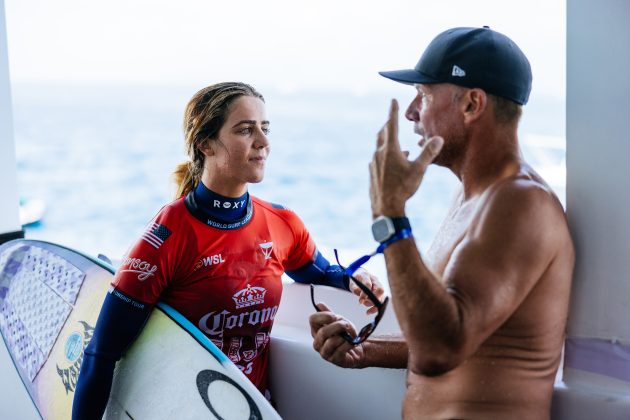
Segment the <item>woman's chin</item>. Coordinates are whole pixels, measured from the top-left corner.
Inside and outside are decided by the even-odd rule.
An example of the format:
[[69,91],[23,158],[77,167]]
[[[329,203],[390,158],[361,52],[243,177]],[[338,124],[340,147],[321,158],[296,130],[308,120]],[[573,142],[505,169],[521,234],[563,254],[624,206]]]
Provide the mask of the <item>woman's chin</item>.
[[264,178],[264,174],[262,174],[258,176],[254,176],[247,182],[254,184],[256,184],[262,182]]

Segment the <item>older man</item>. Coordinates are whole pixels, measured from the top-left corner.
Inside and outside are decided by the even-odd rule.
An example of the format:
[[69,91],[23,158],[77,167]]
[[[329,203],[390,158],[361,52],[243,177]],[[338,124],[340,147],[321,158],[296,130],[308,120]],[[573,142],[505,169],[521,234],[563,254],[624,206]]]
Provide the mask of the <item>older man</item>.
[[[424,147],[417,159],[410,160],[398,143],[398,102],[392,101],[389,119],[378,135],[377,149],[370,167],[374,238],[383,244],[394,309],[402,330],[402,337],[375,337],[356,346],[339,336],[344,331],[355,334],[353,326],[320,303],[322,311],[310,316],[315,348],[327,360],[344,367],[382,366],[408,368],[407,391],[403,406],[403,418],[475,418],[548,419],[555,374],[560,362],[569,303],[574,251],[563,208],[548,184],[521,158],[517,130],[522,106],[528,101],[532,78],[529,62],[517,45],[506,36],[486,28],[453,28],[438,35],[429,45],[414,69],[380,73],[393,80],[411,85],[418,93],[405,112]],[[427,167],[432,163],[449,168],[461,180],[461,188],[427,254],[422,256],[409,232],[405,203],[418,190]]]

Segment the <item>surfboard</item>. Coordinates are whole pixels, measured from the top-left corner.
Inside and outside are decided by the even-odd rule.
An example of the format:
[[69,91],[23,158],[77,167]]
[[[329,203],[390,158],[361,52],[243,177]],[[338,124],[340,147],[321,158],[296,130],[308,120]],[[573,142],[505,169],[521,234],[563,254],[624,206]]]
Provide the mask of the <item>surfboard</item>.
[[[108,290],[115,270],[110,264],[65,247],[42,241],[19,239],[0,245],[0,331],[5,345],[28,393],[43,419],[69,419],[75,390],[84,350],[92,336],[101,305]],[[109,403],[104,419],[165,419],[169,418],[276,419],[281,418],[266,399],[232,362],[198,329],[169,305],[158,303],[142,332],[116,368]]]

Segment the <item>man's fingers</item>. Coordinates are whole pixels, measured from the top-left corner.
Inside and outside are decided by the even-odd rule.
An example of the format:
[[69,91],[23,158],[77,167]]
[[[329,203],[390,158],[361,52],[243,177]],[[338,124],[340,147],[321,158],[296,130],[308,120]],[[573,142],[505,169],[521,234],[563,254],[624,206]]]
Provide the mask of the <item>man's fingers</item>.
[[388,130],[387,129],[387,124],[378,132],[377,137],[377,150],[382,148],[385,143],[385,142],[387,135]]
[[[313,336],[314,339],[313,344],[314,349],[322,354],[322,357],[326,358],[322,353],[322,349],[327,342],[331,340],[334,342],[339,342],[339,339],[344,340],[340,337],[340,333],[347,332],[352,336],[357,335],[352,325],[346,319],[341,319],[323,326]],[[330,351],[330,347],[326,348]]]
[[340,336],[336,334],[336,336],[329,338],[321,347],[319,351],[321,357],[333,363],[342,362],[345,358],[346,353],[354,346],[350,344]]
[[387,125],[387,146],[399,150],[400,148],[398,140],[398,114],[399,108],[398,103],[396,99],[392,99],[390,107],[390,111],[389,118]]
[[381,149],[382,147],[389,148],[396,150],[400,150],[400,146],[398,140],[398,111],[399,109],[397,99],[392,99],[390,106],[388,121],[379,132],[377,136],[377,150]]
[[428,140],[419,156],[415,159],[414,164],[418,170],[423,172],[441,151],[443,144],[443,138],[439,136],[434,136]]
[[[324,326],[334,322],[338,319],[336,315],[327,309],[325,312],[315,312],[309,316],[309,322],[312,336],[315,337],[315,334]],[[326,304],[320,303],[319,305],[326,307]]]

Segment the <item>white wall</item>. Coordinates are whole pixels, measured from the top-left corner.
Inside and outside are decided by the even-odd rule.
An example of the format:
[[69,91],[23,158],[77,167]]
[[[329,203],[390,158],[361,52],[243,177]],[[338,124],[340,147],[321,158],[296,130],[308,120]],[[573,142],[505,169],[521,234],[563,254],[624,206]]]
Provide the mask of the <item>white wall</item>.
[[626,345],[630,344],[630,217],[630,2],[625,0],[567,0],[567,212],[576,247],[577,257],[569,331],[570,336],[610,339],[614,338]]
[[0,0],[0,234],[10,232],[16,232],[21,230],[18,213],[18,200],[16,167],[11,100],[9,71],[4,0]]

